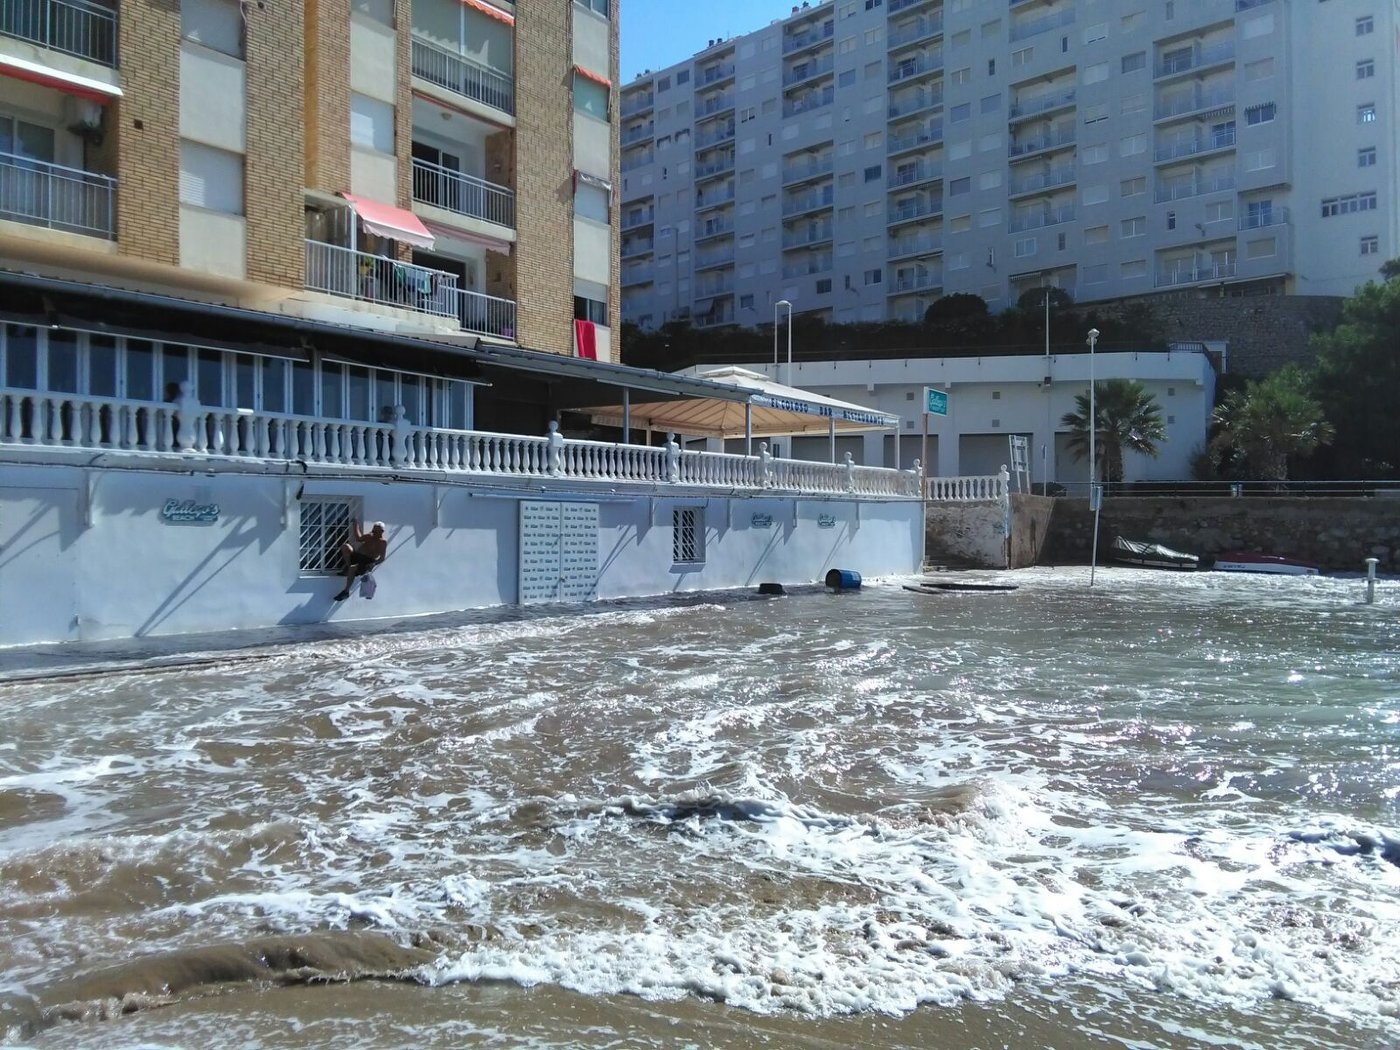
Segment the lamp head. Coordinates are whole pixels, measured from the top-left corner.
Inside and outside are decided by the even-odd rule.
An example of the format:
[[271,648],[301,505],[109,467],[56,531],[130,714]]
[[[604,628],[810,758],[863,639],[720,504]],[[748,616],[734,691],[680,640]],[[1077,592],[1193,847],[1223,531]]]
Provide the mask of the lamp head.
[[1089,341],[1096,341],[1100,334],[1099,329],[1090,329],[1088,333]]

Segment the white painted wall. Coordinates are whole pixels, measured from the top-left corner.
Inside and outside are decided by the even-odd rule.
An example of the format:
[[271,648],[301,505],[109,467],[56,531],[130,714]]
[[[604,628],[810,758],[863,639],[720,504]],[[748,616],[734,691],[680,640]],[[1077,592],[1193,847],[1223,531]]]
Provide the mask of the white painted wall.
[[[916,572],[922,556],[923,512],[921,503],[771,498],[742,499],[615,494],[530,486],[513,490],[247,473],[192,474],[172,459],[167,472],[89,471],[66,465],[8,465],[0,469],[0,526],[7,556],[0,564],[0,646],[79,638],[102,639],[401,616],[514,603],[518,599],[518,517],[521,498],[599,502],[598,597],[609,598],[752,586],[767,580],[792,584],[818,582],[831,567],[853,569],[868,577]],[[298,568],[299,494],[359,497],[365,519],[386,521],[391,549],[375,599],[333,603],[339,578],[303,575]],[[672,508],[704,506],[706,561],[697,567],[672,563]],[[169,498],[219,504],[219,518],[212,525],[170,524],[161,519],[161,507]],[[756,525],[754,515],[771,516],[770,527]]]
[[350,74],[350,90],[393,105],[396,100],[396,34],[393,28],[382,24],[366,15],[355,13],[351,16],[350,37],[351,51]]
[[246,220],[244,216],[227,214],[181,204],[180,209],[180,264],[182,268],[238,279],[246,277]]
[[392,154],[384,153],[353,145],[350,149],[351,175],[351,190],[354,194],[389,204],[397,202],[396,157]]
[[246,68],[242,60],[187,42],[182,44],[180,62],[180,133],[182,137],[231,152],[242,153],[246,152]]

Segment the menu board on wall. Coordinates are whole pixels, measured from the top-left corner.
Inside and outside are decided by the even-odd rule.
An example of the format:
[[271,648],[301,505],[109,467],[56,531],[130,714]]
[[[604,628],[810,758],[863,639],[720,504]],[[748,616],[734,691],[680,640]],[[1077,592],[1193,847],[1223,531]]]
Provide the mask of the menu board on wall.
[[598,550],[598,508],[596,504],[543,501],[521,501],[520,509],[519,603],[524,604],[557,601],[581,602],[596,598]]

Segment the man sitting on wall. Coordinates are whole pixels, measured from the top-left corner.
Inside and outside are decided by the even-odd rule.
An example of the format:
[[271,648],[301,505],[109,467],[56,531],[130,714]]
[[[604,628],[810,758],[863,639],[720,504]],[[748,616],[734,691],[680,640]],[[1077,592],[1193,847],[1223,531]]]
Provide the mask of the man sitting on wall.
[[341,555],[344,565],[345,587],[335,596],[334,601],[343,601],[349,597],[351,586],[356,576],[367,574],[387,558],[387,541],[384,536],[385,528],[383,522],[375,521],[369,533],[362,532],[357,521],[351,518],[350,526],[353,539],[341,547]]

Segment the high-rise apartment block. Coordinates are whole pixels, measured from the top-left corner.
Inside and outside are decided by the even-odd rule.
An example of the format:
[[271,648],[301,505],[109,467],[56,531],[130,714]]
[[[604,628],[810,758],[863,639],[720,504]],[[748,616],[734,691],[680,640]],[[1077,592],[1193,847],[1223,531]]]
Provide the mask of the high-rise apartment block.
[[578,318],[591,322],[599,358],[616,357],[611,331],[618,313],[617,232],[610,195],[616,182],[617,28],[609,0],[4,0],[0,5],[0,264],[7,268],[438,340],[485,340],[565,354],[574,353]]
[[793,8],[789,16],[742,37],[714,41],[688,61],[638,77],[621,90],[623,317],[649,329],[680,317],[702,326],[769,322],[780,299],[831,321],[918,320],[941,295],[975,293],[1000,310],[1030,289],[1055,285],[1082,302],[1186,290],[1209,295],[1348,295],[1400,250],[1400,0],[828,0]]

